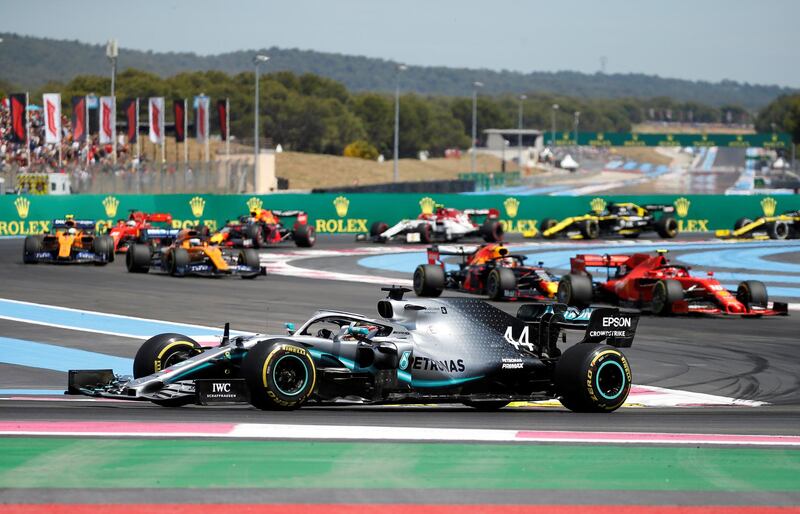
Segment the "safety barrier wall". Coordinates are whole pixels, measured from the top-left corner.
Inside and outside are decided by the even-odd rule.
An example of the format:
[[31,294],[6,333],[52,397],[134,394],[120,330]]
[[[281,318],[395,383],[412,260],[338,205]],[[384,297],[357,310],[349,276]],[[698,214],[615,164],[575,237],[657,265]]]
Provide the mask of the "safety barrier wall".
[[414,218],[422,212],[431,212],[437,203],[456,208],[497,208],[508,232],[520,232],[529,230],[545,218],[562,218],[602,210],[606,203],[627,201],[639,204],[670,204],[676,207],[675,216],[683,232],[699,232],[731,227],[737,218],[777,214],[787,210],[800,210],[800,195],[759,196],[673,195],[572,197],[480,195],[364,194],[191,195],[128,195],[0,196],[0,236],[20,235],[40,233],[48,228],[52,219],[71,214],[77,218],[97,220],[100,230],[126,216],[131,209],[172,213],[175,227],[186,227],[202,223],[214,229],[254,208],[285,209],[300,209],[306,212],[319,233],[359,233],[368,231],[372,221],[384,221],[391,224],[405,218]]

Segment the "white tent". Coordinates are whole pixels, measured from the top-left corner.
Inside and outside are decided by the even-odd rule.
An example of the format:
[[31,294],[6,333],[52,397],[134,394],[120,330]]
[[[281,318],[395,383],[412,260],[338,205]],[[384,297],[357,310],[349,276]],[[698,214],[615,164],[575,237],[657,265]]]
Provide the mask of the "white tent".
[[573,159],[568,153],[561,162],[560,165],[561,168],[571,170],[576,170],[579,166],[578,162]]

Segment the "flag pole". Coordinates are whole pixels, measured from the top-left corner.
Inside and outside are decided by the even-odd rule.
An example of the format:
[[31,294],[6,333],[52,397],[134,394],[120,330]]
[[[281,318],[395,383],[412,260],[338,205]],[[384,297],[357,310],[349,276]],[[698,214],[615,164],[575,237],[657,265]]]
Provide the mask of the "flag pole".
[[226,109],[225,107],[226,119],[225,123],[226,131],[225,137],[226,145],[226,159],[229,159],[230,155],[230,132],[229,123],[230,119],[229,112],[229,98],[226,98]]
[[188,167],[188,139],[189,141],[188,132],[188,111],[187,113],[188,105],[188,99],[184,98],[183,129],[184,139],[183,143],[184,157],[184,161]]
[[25,120],[26,118],[26,148],[28,169],[29,173],[32,169],[32,165],[30,149],[31,144],[30,133],[30,127],[29,102],[29,94],[26,90]]
[[209,159],[210,129],[209,125],[210,117],[209,110],[211,105],[210,100],[207,99],[205,108],[204,112],[205,112],[203,123],[205,129],[204,152],[205,162],[208,163]]
[[139,120],[139,111],[140,107],[139,100],[138,96],[135,100],[136,106],[135,120],[136,142],[136,159],[140,161],[140,155]]
[[86,156],[86,164],[87,168],[89,167],[91,142],[90,124],[89,117],[89,111],[88,96],[84,96],[85,116],[84,120],[85,132]]
[[111,120],[112,144],[112,160],[113,164],[117,165],[117,150],[116,117],[116,97],[112,95],[111,99],[112,105]]

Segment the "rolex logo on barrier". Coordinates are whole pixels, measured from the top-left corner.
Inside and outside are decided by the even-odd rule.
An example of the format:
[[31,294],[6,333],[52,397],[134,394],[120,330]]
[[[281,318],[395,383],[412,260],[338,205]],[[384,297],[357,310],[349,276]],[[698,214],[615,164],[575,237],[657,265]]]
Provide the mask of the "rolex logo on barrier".
[[428,197],[423,197],[419,202],[420,207],[423,214],[433,214],[436,204],[435,199]]
[[18,197],[14,202],[18,215],[22,219],[26,219],[29,213],[30,202],[27,198],[23,197]]
[[520,203],[520,201],[512,197],[508,197],[503,203],[507,216],[511,218],[515,218],[517,216]]
[[197,196],[192,198],[189,202],[193,216],[198,217],[198,218],[202,216],[204,212],[205,204],[205,200],[201,197]]
[[692,202],[688,199],[684,197],[680,197],[673,202],[676,212],[680,219],[677,220],[678,224],[679,232],[705,232],[709,231],[709,219],[682,219],[688,216],[690,208]]
[[689,208],[691,204],[690,200],[684,197],[681,197],[674,201],[674,205],[677,213],[679,217],[683,218],[688,215]]
[[348,211],[350,202],[347,198],[343,196],[339,196],[333,200],[333,202],[336,212],[339,217],[345,217]]
[[256,197],[251,197],[246,203],[249,212],[257,211],[262,209],[263,204],[262,200]]
[[598,197],[590,200],[590,206],[593,212],[600,214],[606,207],[608,203],[603,199]]
[[350,218],[344,219],[347,215],[349,210],[350,200],[343,196],[338,196],[332,201],[336,213],[339,219],[317,219],[315,227],[318,233],[364,233],[368,232],[367,225],[367,219],[362,218],[356,219]]
[[766,197],[761,200],[760,204],[762,208],[763,214],[768,217],[774,216],[778,201],[771,197]]
[[118,199],[113,196],[107,196],[102,202],[107,218],[113,218],[116,216],[118,209],[120,203]]

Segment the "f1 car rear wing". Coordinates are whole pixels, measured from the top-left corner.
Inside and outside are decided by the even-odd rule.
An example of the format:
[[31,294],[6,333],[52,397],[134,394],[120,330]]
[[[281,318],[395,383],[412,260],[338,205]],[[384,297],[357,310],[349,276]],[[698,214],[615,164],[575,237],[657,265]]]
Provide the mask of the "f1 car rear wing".
[[500,216],[499,210],[494,208],[490,208],[488,209],[463,209],[463,213],[471,217],[474,216],[486,216],[489,218],[499,218]]
[[617,255],[579,254],[574,257],[570,258],[570,268],[573,273],[584,271],[588,267],[611,268],[617,268],[627,264],[630,259],[630,255]]
[[145,215],[144,220],[147,222],[170,223],[172,223],[172,215],[168,213],[151,213]]
[[[68,228],[71,226],[77,229],[87,231],[91,231],[95,230],[96,225],[95,221],[91,220],[57,219],[52,220],[51,229],[59,229]],[[70,223],[71,225],[67,224]]]
[[589,343],[598,344],[604,341],[608,344],[617,347],[628,347],[632,345],[640,314],[632,311],[623,311],[618,308],[605,307],[599,308],[590,307],[582,310],[571,308],[563,304],[549,304],[538,303],[521,305],[516,317],[533,326],[538,332],[538,341],[543,345],[549,345],[550,349],[554,348],[561,330],[584,330],[584,335],[578,344]]
[[182,229],[174,229],[152,228],[141,230],[141,237],[146,240],[167,239],[175,239],[178,235]]
[[671,213],[675,212],[675,208],[674,205],[668,204],[649,204],[641,207],[647,210],[652,212],[656,212]]

